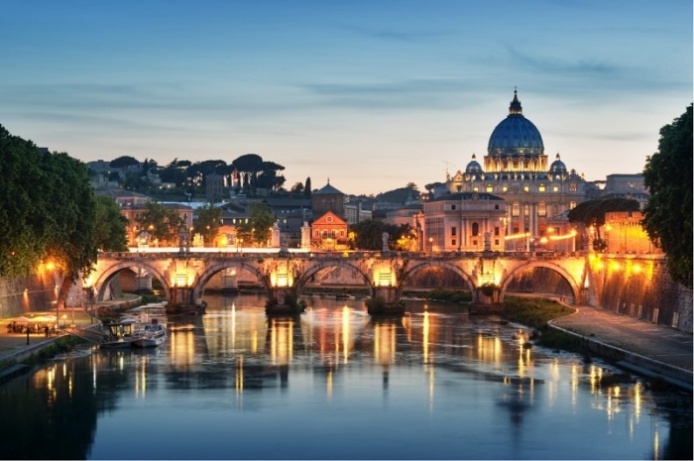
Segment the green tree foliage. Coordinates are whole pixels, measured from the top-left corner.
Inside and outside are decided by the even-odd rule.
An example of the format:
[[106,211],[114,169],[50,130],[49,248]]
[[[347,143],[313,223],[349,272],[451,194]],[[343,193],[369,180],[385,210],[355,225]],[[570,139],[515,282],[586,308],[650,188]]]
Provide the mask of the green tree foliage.
[[46,184],[41,187],[46,189],[48,199],[53,206],[51,212],[44,218],[50,230],[46,256],[56,260],[65,274],[65,296],[70,285],[81,275],[87,275],[97,258],[97,250],[95,244],[96,214],[97,205],[89,180],[87,170],[83,163],[63,153],[53,153],[42,156],[42,167],[47,174]]
[[127,234],[126,230],[128,221],[121,213],[118,205],[111,197],[96,197],[96,222],[94,243],[96,248],[102,251],[111,251],[116,252],[127,251]]
[[397,251],[407,249],[402,243],[412,232],[411,226],[407,225],[403,225],[397,226],[383,223],[382,221],[372,220],[366,220],[349,227],[350,243],[352,249],[374,251],[381,251],[383,246],[383,232],[388,233],[388,245],[390,250]]
[[139,166],[140,162],[136,159],[130,156],[121,156],[111,161],[108,165],[112,168],[129,168]]
[[138,224],[139,228],[149,233],[152,239],[158,240],[160,245],[165,244],[177,244],[180,227],[184,224],[182,218],[178,215],[177,211],[162,204],[157,201],[150,201],[145,204],[145,210],[134,219]]
[[193,234],[199,234],[203,237],[205,245],[209,247],[213,245],[214,240],[218,234],[221,223],[221,209],[211,204],[207,204],[207,205],[198,209],[198,216],[194,226]]
[[249,218],[248,222],[241,223],[238,227],[237,232],[237,238],[242,239],[244,246],[264,246],[270,237],[272,227],[275,221],[275,219],[270,208],[265,203],[254,203],[249,206]]
[[[97,223],[101,225],[113,219],[107,215],[98,215],[98,205],[89,182],[88,171],[84,164],[64,153],[43,153],[31,142],[9,134],[6,129],[0,126],[0,226],[0,276],[26,276],[34,272],[41,261],[51,261],[64,273],[63,282],[58,297],[58,306],[64,305],[68,289],[77,278],[88,273],[96,261],[99,229]],[[117,217],[112,220],[120,227],[124,240],[124,221],[116,207]]]
[[692,105],[690,104],[683,115],[675,119],[672,124],[661,127],[658,152],[648,158],[644,172],[644,182],[650,193],[650,197],[645,207],[643,224],[651,239],[661,247],[667,256],[667,265],[669,272],[674,279],[688,287],[692,288],[692,259],[693,255],[692,238],[692,215],[693,127]]
[[569,211],[568,216],[569,221],[574,224],[580,224],[584,232],[593,226],[597,235],[593,243],[595,251],[604,251],[607,246],[600,233],[600,229],[605,223],[605,213],[609,212],[628,211],[639,211],[639,204],[636,200],[617,197],[591,200],[580,203],[574,208]]
[[45,255],[47,243],[50,235],[50,230],[44,219],[51,209],[50,195],[45,195],[46,174],[40,167],[42,155],[37,147],[31,142],[12,135],[0,124],[0,236],[0,275],[5,276],[28,275],[34,270]]

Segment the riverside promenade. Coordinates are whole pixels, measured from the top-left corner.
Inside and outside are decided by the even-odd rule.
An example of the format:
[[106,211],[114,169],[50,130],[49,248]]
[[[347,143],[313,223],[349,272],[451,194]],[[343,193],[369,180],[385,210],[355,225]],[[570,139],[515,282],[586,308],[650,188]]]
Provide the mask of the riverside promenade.
[[694,347],[692,334],[679,331],[669,327],[640,320],[602,309],[583,306],[569,306],[577,309],[575,313],[549,321],[550,326],[580,337],[584,340],[591,353],[608,359],[627,369],[649,377],[662,379],[692,392],[694,382],[693,373]]
[[[694,379],[692,373],[694,357],[694,347],[692,334],[589,306],[578,306],[575,313],[554,320],[549,323],[554,327],[583,338],[593,353],[597,356],[608,357],[619,365],[645,376],[662,378],[684,389],[692,390]],[[13,318],[0,319],[0,363],[13,359],[19,362],[54,341],[57,336],[46,338],[44,334],[30,334],[28,345],[26,334],[8,333],[6,326]],[[70,323],[84,328],[92,323],[92,319],[81,309],[77,309],[73,312],[68,309]]]

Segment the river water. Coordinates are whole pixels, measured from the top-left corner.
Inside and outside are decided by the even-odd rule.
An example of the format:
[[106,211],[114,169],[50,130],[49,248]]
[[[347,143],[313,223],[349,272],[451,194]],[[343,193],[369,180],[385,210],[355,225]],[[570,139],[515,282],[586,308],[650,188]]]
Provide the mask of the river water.
[[298,319],[266,320],[261,296],[242,295],[234,297],[207,296],[208,308],[205,315],[168,317],[169,341],[155,350],[91,351],[54,361],[0,387],[0,459],[667,459],[692,459],[692,394],[652,388],[645,382],[597,360],[586,364],[579,356],[527,346],[528,330],[492,317],[472,317],[456,306],[411,301],[403,319],[371,321],[361,301],[312,298],[309,309]]

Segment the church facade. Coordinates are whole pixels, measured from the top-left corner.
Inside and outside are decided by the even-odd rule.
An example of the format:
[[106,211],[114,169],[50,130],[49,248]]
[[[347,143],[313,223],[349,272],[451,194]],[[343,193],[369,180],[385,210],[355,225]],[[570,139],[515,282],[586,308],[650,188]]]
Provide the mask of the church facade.
[[516,90],[510,104],[508,116],[498,124],[492,132],[482,167],[474,154],[464,170],[447,177],[446,186],[450,194],[465,193],[492,194],[505,200],[505,212],[501,220],[503,230],[499,233],[511,239],[515,236],[528,235],[531,240],[539,241],[555,230],[551,226],[552,218],[560,216],[586,199],[587,183],[575,170],[567,168],[557,153],[551,164],[546,154],[541,134],[534,124],[525,117]]

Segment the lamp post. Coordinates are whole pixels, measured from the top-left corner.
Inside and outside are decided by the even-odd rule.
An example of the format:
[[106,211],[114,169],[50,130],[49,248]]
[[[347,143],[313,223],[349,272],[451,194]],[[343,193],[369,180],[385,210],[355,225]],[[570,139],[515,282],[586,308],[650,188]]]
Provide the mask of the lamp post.
[[433,237],[429,237],[428,239],[429,243],[429,251],[432,252],[433,252]]

